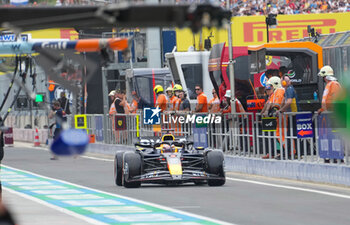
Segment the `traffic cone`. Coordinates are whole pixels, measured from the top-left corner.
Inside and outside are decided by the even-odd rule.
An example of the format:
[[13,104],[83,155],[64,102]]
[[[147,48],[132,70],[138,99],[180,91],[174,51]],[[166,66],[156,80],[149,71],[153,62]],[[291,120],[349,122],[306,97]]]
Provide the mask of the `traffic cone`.
[[35,131],[34,143],[34,147],[39,147],[40,146],[39,135],[37,127]]

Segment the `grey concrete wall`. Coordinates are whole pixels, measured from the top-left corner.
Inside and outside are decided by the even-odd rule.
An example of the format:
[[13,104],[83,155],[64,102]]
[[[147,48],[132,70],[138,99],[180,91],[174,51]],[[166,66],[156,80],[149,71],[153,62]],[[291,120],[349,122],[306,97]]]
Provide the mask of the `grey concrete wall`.
[[314,163],[309,163],[294,161],[281,161],[265,159],[241,158],[243,157],[225,156],[225,163],[226,171],[232,171],[266,176],[271,177],[285,178],[297,180],[317,182],[335,184],[339,184],[343,185],[350,186],[350,167],[343,165],[334,164]]
[[100,144],[97,143],[93,144],[89,144],[87,151],[87,152],[94,153],[109,155],[116,155],[114,154],[118,151],[130,151],[134,150],[134,147],[130,146],[119,145],[105,144]]

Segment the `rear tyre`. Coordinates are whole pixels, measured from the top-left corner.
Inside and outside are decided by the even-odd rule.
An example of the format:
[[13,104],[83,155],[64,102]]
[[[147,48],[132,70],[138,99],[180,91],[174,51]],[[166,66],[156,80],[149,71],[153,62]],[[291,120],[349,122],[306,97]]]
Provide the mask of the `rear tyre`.
[[135,153],[126,153],[123,158],[124,160],[124,185],[127,188],[136,188],[140,187],[141,183],[140,181],[128,181],[135,176],[141,175],[141,157],[139,154]]
[[224,156],[222,152],[220,151],[211,151],[207,153],[206,158],[207,166],[206,170],[209,174],[213,174],[217,175],[222,179],[208,179],[208,185],[211,186],[221,186],[225,184],[224,162]]
[[114,174],[115,184],[118,186],[122,186],[123,176],[123,169],[122,171],[123,165],[123,156],[124,152],[117,152],[115,156],[114,163]]

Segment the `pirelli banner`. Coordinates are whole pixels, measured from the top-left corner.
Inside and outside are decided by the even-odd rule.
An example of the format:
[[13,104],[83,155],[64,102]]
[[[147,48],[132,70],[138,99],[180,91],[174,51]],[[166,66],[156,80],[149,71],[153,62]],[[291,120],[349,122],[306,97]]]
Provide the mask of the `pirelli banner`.
[[[327,14],[316,14],[294,15],[278,15],[277,18],[278,24],[276,28],[269,28],[270,42],[279,42],[294,39],[299,39],[304,37],[308,37],[307,26],[309,25],[321,34],[326,34],[350,30],[349,29],[350,13],[331,13]],[[232,26],[233,46],[245,46],[258,45],[266,43],[267,39],[266,31],[265,16],[244,16],[240,17],[232,17]],[[204,48],[204,40],[212,34],[211,40],[212,44],[227,42],[227,31],[222,29],[221,30],[213,29],[203,29],[201,38],[199,34],[194,35],[189,29],[177,29],[177,47],[178,51],[187,51],[189,47],[195,45],[196,49]]]

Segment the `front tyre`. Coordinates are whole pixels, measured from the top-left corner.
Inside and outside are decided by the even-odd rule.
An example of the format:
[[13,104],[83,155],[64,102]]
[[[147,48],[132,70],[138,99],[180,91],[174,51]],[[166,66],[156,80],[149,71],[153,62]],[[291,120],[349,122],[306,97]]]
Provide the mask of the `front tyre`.
[[114,176],[115,184],[118,186],[122,186],[123,176],[123,169],[122,171],[123,165],[123,156],[124,152],[117,152],[115,156],[114,163]]
[[208,179],[208,185],[211,186],[221,186],[225,184],[224,162],[224,156],[222,152],[220,151],[211,151],[207,153],[206,158],[206,162],[207,166],[206,170],[209,174],[213,174],[218,176],[221,178],[219,179]]
[[141,157],[139,154],[135,153],[125,153],[123,158],[124,162],[124,166],[123,170],[124,174],[124,186],[127,188],[136,188],[140,187],[141,183],[140,181],[131,181],[131,180],[134,176],[138,176],[141,175]]

